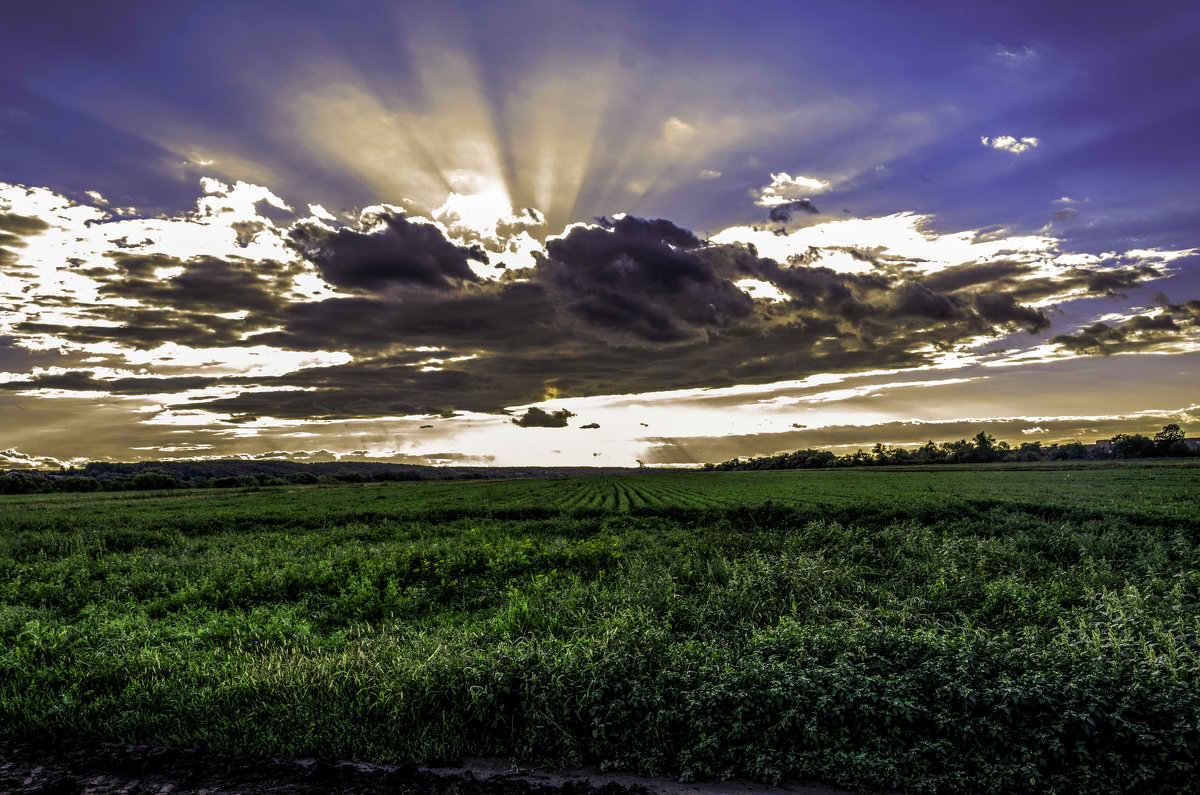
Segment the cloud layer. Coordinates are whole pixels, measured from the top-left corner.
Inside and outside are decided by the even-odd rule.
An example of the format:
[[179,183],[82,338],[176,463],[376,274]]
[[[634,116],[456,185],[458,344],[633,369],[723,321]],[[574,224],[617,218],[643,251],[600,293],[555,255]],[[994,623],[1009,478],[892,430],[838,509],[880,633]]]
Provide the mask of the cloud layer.
[[[1,254],[8,263],[0,297],[11,309],[0,330],[10,341],[0,358],[15,363],[0,376],[0,396],[67,399],[94,396],[124,404],[158,424],[210,424],[240,435],[278,423],[353,421],[381,418],[500,414],[521,407],[520,427],[563,427],[571,413],[534,407],[544,401],[760,385],[819,376],[946,367],[1044,343],[1064,302],[1114,300],[1173,273],[1182,252],[1082,255],[1060,253],[1052,239],[925,231],[918,216],[905,215],[818,224],[768,237],[784,253],[767,256],[750,230],[730,229],[709,242],[670,220],[620,215],[570,227],[538,246],[520,225],[486,230],[490,255],[456,215],[452,225],[380,206],[340,221],[329,215],[271,221],[259,205],[285,206],[264,189],[213,183],[193,214],[167,219],[132,219],[47,194],[9,192],[0,208]],[[1147,350],[1194,340],[1200,303],[1161,298],[1159,310],[1051,336],[1045,346],[1072,356]],[[518,243],[528,255],[526,268],[491,268],[496,251]],[[770,203],[773,212],[816,211],[806,199]]]

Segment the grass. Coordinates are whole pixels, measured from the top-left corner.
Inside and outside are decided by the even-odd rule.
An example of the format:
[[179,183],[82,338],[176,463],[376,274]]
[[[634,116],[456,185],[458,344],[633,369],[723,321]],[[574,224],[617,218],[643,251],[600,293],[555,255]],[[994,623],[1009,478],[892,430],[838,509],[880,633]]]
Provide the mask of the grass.
[[281,488],[260,490],[28,496],[0,498],[0,724],[13,733],[52,731],[80,736],[280,755],[332,755],[379,761],[495,754],[555,766],[594,761],[608,768],[693,777],[816,778],[851,786],[892,786],[917,791],[1187,792],[1200,785],[1200,467],[1161,464],[1067,469],[954,467],[780,472],[655,472],[617,477]]

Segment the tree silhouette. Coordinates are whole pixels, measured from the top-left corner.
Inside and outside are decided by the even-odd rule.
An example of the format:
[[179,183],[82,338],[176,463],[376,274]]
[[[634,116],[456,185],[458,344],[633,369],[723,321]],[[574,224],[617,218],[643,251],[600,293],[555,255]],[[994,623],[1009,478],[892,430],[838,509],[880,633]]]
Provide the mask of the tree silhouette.
[[1178,423],[1172,423],[1164,426],[1162,430],[1154,436],[1155,450],[1158,455],[1169,456],[1186,456],[1190,452],[1185,442],[1185,435]]

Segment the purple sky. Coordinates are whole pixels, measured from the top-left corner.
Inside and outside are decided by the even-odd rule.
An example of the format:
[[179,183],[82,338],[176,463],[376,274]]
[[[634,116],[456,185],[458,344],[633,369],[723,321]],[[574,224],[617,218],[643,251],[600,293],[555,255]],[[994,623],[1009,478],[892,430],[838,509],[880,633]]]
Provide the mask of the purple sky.
[[[244,455],[513,463],[685,463],[822,445],[906,444],[964,436],[985,425],[1009,441],[1100,437],[1177,422],[1200,434],[1200,314],[1199,67],[1194,54],[1200,11],[1196,4],[894,3],[507,3],[499,4],[42,2],[5,10],[0,63],[0,442],[5,461]],[[518,427],[509,420],[534,406],[575,412],[565,428]]]

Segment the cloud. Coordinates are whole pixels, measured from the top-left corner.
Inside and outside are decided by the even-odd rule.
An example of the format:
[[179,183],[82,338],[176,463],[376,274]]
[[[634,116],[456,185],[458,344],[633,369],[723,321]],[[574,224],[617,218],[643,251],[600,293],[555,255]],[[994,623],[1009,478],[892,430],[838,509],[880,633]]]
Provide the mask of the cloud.
[[1050,327],[1050,320],[1043,311],[1019,304],[1013,295],[995,294],[978,294],[974,299],[974,308],[984,320],[994,324],[1004,324],[1009,323],[1024,327],[1031,333],[1038,332]]
[[1029,46],[1025,46],[1011,49],[1002,45],[996,45],[992,53],[993,59],[1006,67],[1013,68],[1019,67],[1036,60],[1040,57],[1038,52]]
[[488,263],[487,254],[477,247],[468,248],[451,243],[436,225],[409,221],[404,214],[392,212],[376,215],[374,227],[366,232],[342,227],[336,230],[315,223],[299,224],[291,230],[290,238],[297,251],[316,266],[324,279],[336,287],[371,292],[380,292],[392,288],[423,288],[438,291],[450,290],[464,283],[479,280],[468,264],[470,260]]
[[483,284],[479,290],[461,293],[413,295],[398,303],[378,297],[361,296],[294,303],[280,313],[280,329],[256,336],[256,342],[300,350],[346,349],[363,355],[400,346],[448,346],[468,351],[540,350],[563,343],[563,335],[554,307],[540,284],[526,282]]
[[1050,345],[1057,345],[1074,353],[1107,355],[1155,348],[1169,342],[1191,336],[1200,329],[1200,300],[1192,300],[1178,304],[1169,302],[1160,294],[1164,306],[1158,314],[1139,314],[1114,325],[1098,321],[1072,334],[1059,334],[1049,340]]
[[1035,137],[1023,137],[1019,139],[1008,135],[990,137],[981,135],[981,141],[983,145],[999,150],[1007,151],[1014,154],[1020,154],[1039,145],[1039,139]]
[[151,350],[170,343],[197,348],[231,347],[245,344],[246,323],[241,320],[216,316],[208,312],[195,312],[122,306],[100,305],[92,308],[97,323],[77,323],[69,325],[36,321],[26,321],[15,324],[14,331],[24,335],[46,335],[81,344],[104,343],[116,343],[140,350]]
[[549,413],[537,407],[531,407],[519,418],[513,418],[511,422],[523,428],[536,427],[559,428],[567,426],[569,418],[576,415],[565,408]]
[[[456,241],[443,224],[412,220],[393,208],[375,208],[350,225],[309,217],[282,228],[251,212],[261,193],[246,186],[207,195],[215,204],[187,219],[99,221],[54,224],[71,235],[153,241],[145,247],[89,253],[78,266],[64,264],[60,246],[28,297],[19,278],[1,295],[20,310],[0,320],[0,330],[26,350],[58,351],[62,368],[9,379],[8,395],[109,395],[128,401],[151,396],[157,404],[146,418],[206,417],[251,434],[268,418],[289,422],[437,414],[452,410],[489,414],[557,399],[770,383],[818,374],[931,367],[970,359],[981,345],[1023,330],[1040,333],[1051,323],[1047,306],[1066,297],[1114,295],[1168,272],[1165,257],[1150,251],[1108,258],[1082,255],[1059,267],[1053,239],[931,233],[915,215],[817,224],[786,238],[785,256],[768,256],[749,242],[706,242],[673,221],[621,215],[575,226],[532,248],[528,266],[490,274],[473,268],[485,255]],[[164,228],[181,239],[190,228],[214,232],[212,248],[183,258],[160,246]],[[241,248],[235,240],[237,223],[254,224],[252,248]],[[520,235],[542,216],[530,210],[510,233]],[[33,245],[15,250],[25,263]],[[738,285],[757,285],[752,296]]]
[[769,213],[769,218],[772,222],[783,223],[790,221],[794,212],[799,211],[803,211],[812,214],[819,214],[819,210],[809,199],[801,199],[771,206]]
[[1020,261],[1013,259],[998,259],[990,262],[980,263],[971,262],[945,268],[920,277],[924,284],[932,289],[954,294],[972,293],[997,295],[1006,294],[1019,301],[1040,301],[1051,298],[1065,298],[1074,294],[1084,294],[1116,297],[1125,295],[1121,291],[1134,288],[1149,280],[1166,275],[1162,265],[1146,263],[1113,266],[1112,260],[1101,260],[1090,267],[1073,266],[1047,270],[1042,263]]
[[56,468],[64,466],[65,462],[50,457],[29,455],[13,448],[0,450],[0,468],[9,469],[33,469]]
[[28,235],[35,234],[50,228],[49,224],[39,218],[9,212],[0,214],[0,232],[8,232],[19,235]]
[[[625,217],[591,226],[578,226],[550,241],[529,282],[482,283],[458,292],[411,295],[402,302],[367,296],[298,303],[283,309],[281,329],[254,336],[256,342],[303,350],[338,349],[355,351],[355,361],[256,382],[275,390],[212,400],[200,405],[211,411],[292,417],[389,415],[437,411],[446,407],[485,412],[542,401],[550,394],[566,397],[762,383],[821,372],[930,366],[956,347],[1021,330],[1040,331],[1050,323],[1044,311],[1024,305],[1014,290],[1031,271],[1012,265],[961,271],[940,290],[919,273],[844,273],[798,260],[786,265],[757,255],[752,245],[703,245],[691,232],[667,221]],[[748,279],[770,286],[777,300],[755,300],[736,286]],[[436,349],[436,353],[396,350],[401,345]]]
[[219,379],[201,376],[171,377],[136,377],[101,379],[92,372],[83,370],[71,370],[63,372],[40,373],[27,378],[0,383],[0,390],[16,391],[35,390],[51,390],[89,392],[128,395],[150,395],[172,393],[201,388],[217,384],[247,384],[251,379],[241,378]]
[[616,344],[647,346],[679,344],[704,338],[710,329],[729,324],[752,313],[753,300],[727,280],[718,278],[709,264],[695,252],[702,244],[692,232],[663,219],[649,220],[626,216],[595,226],[575,226],[564,236],[547,241],[546,258],[539,269],[538,279],[552,295],[565,320],[583,332]]
[[830,183],[814,177],[800,176],[793,177],[785,172],[771,174],[772,182],[751,194],[756,197],[755,204],[765,207],[772,207],[780,205],[785,205],[793,201],[806,198],[811,195],[825,190],[830,187]]
[[[200,256],[186,261],[164,255],[143,255],[119,253],[112,256],[116,272],[92,271],[101,285],[98,290],[102,296],[135,300],[145,305],[221,313],[249,310],[261,313],[274,313],[284,305],[298,270],[295,266],[268,260],[251,261]],[[166,279],[159,276],[163,271],[174,273]]]

